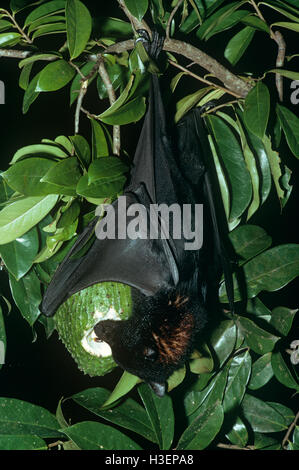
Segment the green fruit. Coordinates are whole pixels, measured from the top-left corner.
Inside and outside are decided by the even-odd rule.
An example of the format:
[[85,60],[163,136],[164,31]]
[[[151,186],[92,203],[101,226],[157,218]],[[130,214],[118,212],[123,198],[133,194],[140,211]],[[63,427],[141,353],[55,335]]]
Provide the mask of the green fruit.
[[94,337],[93,328],[99,321],[107,319],[126,320],[130,315],[132,310],[131,289],[129,286],[114,282],[104,282],[87,288],[71,296],[59,309],[55,315],[55,326],[58,332],[60,338],[77,364],[79,369],[91,376],[101,376],[106,374],[112,370],[116,365],[112,357],[110,347],[105,342],[95,342]]

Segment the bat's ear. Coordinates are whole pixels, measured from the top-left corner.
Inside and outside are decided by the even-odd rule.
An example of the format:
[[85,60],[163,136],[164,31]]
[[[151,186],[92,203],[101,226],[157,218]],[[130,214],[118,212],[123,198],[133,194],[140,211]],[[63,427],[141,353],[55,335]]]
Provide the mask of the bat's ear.
[[150,382],[148,383],[151,388],[158,397],[162,397],[165,395],[166,387],[166,383]]

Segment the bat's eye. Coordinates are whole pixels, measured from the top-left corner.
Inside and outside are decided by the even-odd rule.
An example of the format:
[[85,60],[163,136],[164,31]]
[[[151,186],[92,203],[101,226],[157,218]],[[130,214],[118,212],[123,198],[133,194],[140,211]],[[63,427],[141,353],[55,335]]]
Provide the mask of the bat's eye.
[[154,349],[150,347],[146,347],[144,350],[144,355],[145,359],[147,359],[151,361],[155,361],[157,359],[158,355],[157,351]]

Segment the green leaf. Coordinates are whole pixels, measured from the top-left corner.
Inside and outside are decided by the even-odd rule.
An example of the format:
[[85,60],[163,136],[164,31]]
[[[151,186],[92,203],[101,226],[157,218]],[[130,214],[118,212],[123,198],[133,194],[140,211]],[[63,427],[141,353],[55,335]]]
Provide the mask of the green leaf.
[[66,14],[67,34],[67,38],[71,59],[72,60],[77,57],[83,52],[86,45],[89,40],[92,28],[92,20],[89,12],[85,5],[81,1],[77,0],[66,0]]
[[39,75],[35,89],[36,92],[46,92],[55,91],[60,89],[67,85],[72,79],[76,73],[75,69],[68,64],[65,60],[58,60],[45,66]]
[[220,33],[226,30],[231,28],[237,24],[245,17],[249,14],[247,10],[243,10],[233,11],[235,8],[234,6],[231,11],[226,12],[225,14],[218,18],[214,25],[208,29],[205,35],[204,34],[204,39],[207,40],[209,39],[216,34]]
[[100,180],[107,180],[110,182],[120,178],[128,171],[127,165],[118,157],[103,157],[92,162],[88,170],[88,184],[90,185]]
[[59,431],[59,425],[54,415],[53,415],[47,410],[39,406],[27,402],[12,398],[6,398],[0,397],[0,435],[37,436],[44,438],[49,438],[64,437]]
[[174,120],[177,122],[192,108],[199,102],[201,98],[207,94],[211,89],[211,87],[205,87],[189,95],[187,95],[178,101],[176,105],[176,112]]
[[272,402],[268,401],[267,404],[272,407],[276,411],[282,415],[285,421],[285,423],[287,426],[291,424],[295,418],[294,413],[291,409],[281,403]]
[[246,394],[241,405],[244,416],[251,426],[254,431],[263,433],[274,432],[278,432],[287,429],[283,416],[266,403],[261,400],[250,395]]
[[248,260],[252,258],[261,252],[267,249],[271,245],[272,241],[271,237],[267,234],[265,230],[259,226],[246,224],[239,227],[230,232],[229,237],[233,245],[235,252],[244,260]]
[[276,22],[271,25],[272,27],[277,26],[282,27],[288,29],[292,31],[299,32],[299,25],[298,23],[288,22]]
[[258,82],[255,87],[251,90],[246,97],[245,101],[244,114],[244,120],[248,128],[253,134],[262,139],[264,137],[269,117],[270,109],[270,95],[267,87],[263,82]]
[[55,193],[73,196],[77,195],[76,194],[76,186],[81,176],[81,172],[80,172],[77,158],[73,157],[69,157],[57,163],[49,169],[41,179],[41,182],[46,183],[53,185]]
[[20,148],[14,155],[10,163],[13,164],[22,159],[28,156],[38,155],[38,157],[44,156],[48,156],[60,158],[64,158],[68,155],[62,149],[56,145],[40,144],[31,145]]
[[[106,178],[102,178],[95,180],[89,184],[88,174],[84,174],[80,179],[77,185],[76,190],[78,194],[86,198],[94,198],[98,199],[101,198],[108,198],[116,196],[122,189],[126,180],[126,176],[117,176],[115,179],[109,180]],[[108,156],[104,158],[109,158]]]
[[261,433],[255,432],[254,435],[254,449],[257,450],[281,450],[281,443],[272,437],[266,435]]
[[5,180],[2,175],[3,173],[4,172],[0,172],[0,204],[5,203],[10,199],[14,192],[7,184]]
[[39,72],[31,81],[26,89],[23,99],[23,103],[22,110],[23,114],[27,113],[30,107],[37,98],[39,94],[40,93],[36,92],[36,88],[41,72]]
[[10,28],[12,27],[12,23],[9,21],[4,20],[0,20],[0,31],[5,31],[5,30]]
[[299,118],[287,108],[281,105],[277,104],[276,108],[278,117],[286,138],[289,147],[293,154],[299,159]]
[[45,441],[40,438],[36,436],[32,436],[22,435],[23,436],[15,435],[0,435],[0,446],[1,450],[47,450],[47,445]]
[[9,276],[11,292],[14,300],[21,313],[24,318],[29,324],[31,326],[33,325],[40,314],[39,306],[41,302],[42,298],[40,286],[40,282],[37,276],[33,270],[32,270],[23,277],[17,282],[13,276]]
[[174,417],[171,398],[168,394],[161,398],[156,396],[147,384],[143,384],[137,388],[142,400],[156,437],[160,449],[165,450],[170,449],[174,434]]
[[13,32],[7,32],[0,34],[0,48],[3,48],[8,46],[12,46],[18,43],[22,37],[21,34]]
[[253,38],[255,33],[255,29],[251,26],[247,26],[235,35],[228,43],[225,49],[224,54],[225,58],[232,64],[235,65],[240,59],[243,55],[250,44]]
[[224,416],[222,405],[219,403],[215,403],[214,407],[209,408],[197,416],[195,419],[185,431],[180,438],[176,450],[201,450],[206,448],[216,436],[221,428],[223,422]]
[[142,436],[146,439],[156,443],[156,437],[152,429],[152,425],[144,408],[135,401],[129,398],[112,409],[106,410],[101,409],[101,405],[107,400],[109,393],[107,390],[100,388],[91,388],[72,396],[72,399],[77,403],[96,415],[112,423],[134,432]]
[[33,40],[37,38],[37,37],[41,37],[50,34],[55,34],[63,32],[64,33],[66,29],[66,26],[64,22],[59,23],[47,24],[39,27],[33,34],[32,38]]
[[103,127],[100,123],[93,119],[91,119],[92,133],[92,160],[94,160],[98,158],[99,157],[108,156],[109,154],[109,149],[105,133],[105,131]]
[[273,73],[278,74],[284,77],[286,77],[292,80],[299,80],[299,72],[292,71],[283,69],[282,68],[278,68],[276,69],[272,69],[267,72],[268,73]]
[[101,37],[107,38],[114,38],[118,40],[118,41],[122,39],[127,38],[132,36],[132,27],[130,23],[117,18],[105,17],[99,17],[93,18],[93,26],[95,31],[101,31]]
[[254,390],[258,389],[264,386],[273,376],[273,370],[271,364],[271,359],[272,353],[270,352],[265,354],[258,359],[253,363],[251,377],[248,386],[249,389]]
[[40,28],[45,25],[48,26],[54,26],[53,24],[54,22],[57,26],[59,23],[59,25],[63,24],[65,31],[65,17],[61,15],[50,15],[52,16],[48,16],[40,18],[36,20],[29,26],[28,31],[29,35],[33,31],[42,29],[44,28]]
[[270,323],[281,335],[286,336],[287,336],[291,328],[294,319],[296,314],[299,311],[296,309],[291,309],[284,307],[276,307],[272,312]]
[[[128,74],[129,70],[125,67],[119,64],[120,63],[115,63],[111,64],[108,60],[106,64],[106,69],[110,79],[114,91],[116,91],[122,86],[124,87],[127,82],[128,82],[129,78]],[[99,76],[97,80],[97,88],[100,99],[105,99],[108,95],[106,87],[100,76]]]
[[51,168],[55,167],[55,162],[44,158],[34,157],[36,158],[28,158],[20,161],[11,166],[3,175],[8,185],[21,194],[28,196],[41,196],[53,193],[55,194],[55,187],[51,184],[42,182],[42,179]]
[[63,429],[64,433],[82,450],[141,450],[140,446],[127,436],[123,434],[118,430],[106,425],[97,422],[89,421],[84,421]]
[[270,322],[271,316],[271,312],[261,301],[258,297],[256,297],[247,301],[246,312],[257,317],[259,317],[267,322]]
[[[244,281],[246,282],[247,298],[251,298],[257,295],[262,291],[275,291],[282,288],[299,275],[299,245],[293,244],[287,244],[274,247],[260,254],[243,265],[244,271]],[[220,287],[220,302],[227,302],[227,296],[223,282]],[[241,300],[241,294],[238,288],[236,279],[234,275],[234,287],[235,301]]]
[[148,8],[148,0],[124,0],[124,2],[130,13],[140,21],[141,21],[146,12]]
[[7,268],[11,274],[13,274],[17,281],[28,272],[32,265],[39,248],[39,242],[36,227],[34,227],[21,237],[17,238],[16,240],[5,245],[0,245],[0,255]]
[[28,6],[35,5],[41,3],[46,0],[40,0],[32,2],[31,0],[10,0],[10,8],[14,14],[24,9],[30,7]]
[[60,10],[64,10],[65,6],[65,0],[52,0],[34,9],[26,18],[24,26],[27,26],[39,18],[50,15],[59,11]]
[[266,331],[259,327],[251,320],[245,317],[239,316],[237,322],[242,332],[249,347],[253,349],[257,353],[263,355],[273,350],[276,343],[280,338]]
[[210,343],[214,351],[219,362],[219,367],[223,364],[230,355],[234,348],[236,342],[237,332],[236,326],[232,320],[222,320],[219,324],[213,331],[210,339]]
[[281,353],[278,351],[272,353],[272,358],[271,363],[275,377],[277,378],[277,380],[287,387],[299,391],[299,385],[291,373],[286,363],[283,358]]
[[118,400],[125,395],[132,389],[134,388],[136,384],[140,382],[140,380],[137,376],[133,375],[126,371],[124,371],[116,386],[108,398],[102,406],[101,408],[103,409],[107,409],[110,405]]
[[62,208],[62,213],[57,223],[57,228],[63,228],[68,226],[72,224],[78,217],[80,213],[80,206],[78,202],[74,201],[70,206],[68,204],[63,210]]
[[0,245],[8,243],[22,236],[45,217],[56,204],[58,197],[57,195],[49,195],[45,197],[30,197],[22,199],[12,203],[0,211]]
[[186,374],[186,367],[184,366],[179,369],[173,372],[169,378],[167,380],[167,391],[169,392],[171,391],[178,386],[184,381]]
[[240,447],[245,447],[248,441],[248,433],[246,427],[244,423],[239,416],[236,420],[233,426],[230,431],[226,434],[226,436],[230,441],[231,443]]
[[22,68],[29,65],[30,64],[32,64],[39,60],[45,60],[52,59],[54,60],[61,56],[59,56],[58,52],[57,54],[51,53],[43,53],[41,54],[35,54],[24,59],[20,61],[18,65],[20,69],[21,68]]
[[136,122],[142,118],[146,110],[145,98],[141,97],[138,97],[125,104],[121,107],[112,113],[108,112],[112,107],[108,110],[98,116],[100,120],[107,124],[116,125],[122,125],[131,123]]
[[230,412],[240,405],[246,390],[246,386],[248,382],[250,376],[251,370],[251,357],[248,351],[246,351],[233,357],[231,361],[229,370],[227,383],[224,395],[223,407],[225,414]]
[[[229,126],[220,118],[217,116],[208,116],[207,120],[211,128],[212,134],[216,144],[219,153],[223,160],[229,179],[231,186],[231,193],[232,199],[229,219],[232,221],[240,216],[245,211],[251,200],[252,194],[252,188],[250,175],[246,166],[241,148],[239,143]],[[242,188],[242,192],[240,192],[240,185]]]
[[71,136],[69,137],[74,147],[76,155],[83,166],[88,166],[90,162],[91,158],[91,157],[90,147],[87,141],[84,137],[79,135],[74,135],[76,136]]
[[259,18],[254,14],[248,14],[250,15],[246,16],[241,20],[242,22],[243,23],[256,29],[270,34],[270,29],[266,22]]

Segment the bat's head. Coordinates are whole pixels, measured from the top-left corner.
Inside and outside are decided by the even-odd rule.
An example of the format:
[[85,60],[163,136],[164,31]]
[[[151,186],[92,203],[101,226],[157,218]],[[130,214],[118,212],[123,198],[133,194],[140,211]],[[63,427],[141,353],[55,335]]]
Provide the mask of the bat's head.
[[[198,330],[198,319],[199,307],[191,306],[188,298],[178,296],[174,301],[168,300],[163,307],[159,301],[159,306],[151,304],[146,306],[146,312],[136,312],[128,321],[121,321],[105,320],[98,323],[94,328],[96,336],[110,345],[114,359],[119,366],[147,382],[158,396],[163,396],[166,388],[166,381],[172,373],[183,365],[192,351],[195,335]],[[159,312],[155,309],[159,307]]]

